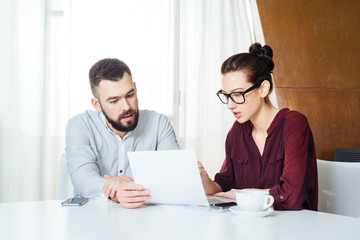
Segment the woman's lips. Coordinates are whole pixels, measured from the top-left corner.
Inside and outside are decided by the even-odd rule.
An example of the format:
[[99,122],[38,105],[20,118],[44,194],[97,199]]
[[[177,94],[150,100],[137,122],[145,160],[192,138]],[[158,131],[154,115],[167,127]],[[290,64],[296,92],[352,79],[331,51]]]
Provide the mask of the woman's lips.
[[241,117],[241,113],[239,112],[233,112],[234,117],[237,119]]

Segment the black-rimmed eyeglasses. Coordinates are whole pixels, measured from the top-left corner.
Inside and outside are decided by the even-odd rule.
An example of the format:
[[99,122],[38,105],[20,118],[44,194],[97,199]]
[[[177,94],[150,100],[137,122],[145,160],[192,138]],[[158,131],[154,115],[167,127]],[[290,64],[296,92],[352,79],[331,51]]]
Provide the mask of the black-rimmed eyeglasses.
[[224,93],[222,90],[220,90],[216,93],[221,102],[225,104],[228,104],[229,98],[235,103],[238,104],[243,104],[245,101],[245,94],[259,87],[264,80],[262,80],[255,84],[254,85],[243,92],[233,92],[229,94]]

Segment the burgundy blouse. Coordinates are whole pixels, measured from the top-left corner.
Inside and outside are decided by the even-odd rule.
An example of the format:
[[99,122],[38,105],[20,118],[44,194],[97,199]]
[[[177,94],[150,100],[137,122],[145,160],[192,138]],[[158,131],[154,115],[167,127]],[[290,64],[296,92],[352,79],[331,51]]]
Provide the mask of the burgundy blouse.
[[304,209],[317,210],[318,194],[317,165],[313,137],[306,117],[300,113],[286,108],[278,112],[267,131],[268,134],[265,145],[262,157],[252,137],[252,123],[249,121],[242,124],[235,121],[227,136],[226,143],[226,157],[219,173],[215,174],[215,182],[219,184],[224,192],[232,189],[255,188],[262,189],[266,189],[270,188],[270,193],[274,198],[274,208],[278,210],[297,210]]

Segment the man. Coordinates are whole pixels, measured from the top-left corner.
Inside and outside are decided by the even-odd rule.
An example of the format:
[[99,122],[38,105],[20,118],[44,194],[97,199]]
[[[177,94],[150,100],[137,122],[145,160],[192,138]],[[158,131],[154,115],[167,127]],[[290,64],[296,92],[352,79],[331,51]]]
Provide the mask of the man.
[[132,175],[127,156],[127,151],[166,150],[174,150],[179,148],[174,131],[167,117],[153,111],[143,110],[139,111],[136,84],[132,81],[131,71],[125,63],[117,59],[103,59],[94,64],[89,71],[89,76],[91,88],[94,97],[90,100],[96,111],[87,111],[70,119],[66,131],[66,153],[69,173],[74,187],[75,195],[91,198],[103,196],[117,202],[125,208],[135,208],[141,206],[145,201],[150,199],[150,191],[133,182]]

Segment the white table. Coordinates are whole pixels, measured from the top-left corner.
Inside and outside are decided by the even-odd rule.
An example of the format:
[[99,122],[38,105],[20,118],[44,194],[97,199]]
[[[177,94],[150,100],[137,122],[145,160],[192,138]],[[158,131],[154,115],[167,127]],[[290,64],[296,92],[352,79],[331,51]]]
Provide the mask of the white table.
[[47,201],[11,203],[0,203],[0,239],[8,240],[17,239],[34,239],[39,240],[60,239],[75,240],[86,239],[103,239],[107,240],[118,239],[165,239],[169,240],[178,239],[194,239],[198,240],[205,239],[242,239],[279,240],[284,239],[288,240],[299,239],[303,240],[314,239],[347,239],[360,239],[360,219],[349,217],[305,210],[301,211],[275,211],[273,216],[261,218],[246,218],[238,216],[230,212],[224,213],[217,213],[211,212],[204,208],[165,206],[145,206],[138,209],[123,209],[117,204],[99,200],[92,200],[80,207],[61,207],[61,201]]

